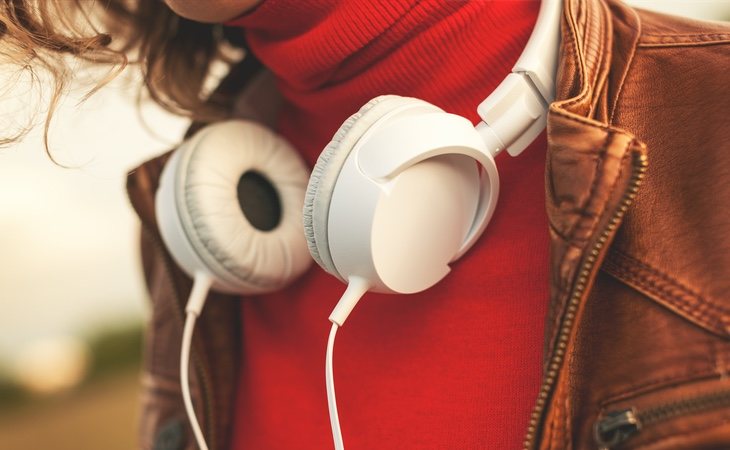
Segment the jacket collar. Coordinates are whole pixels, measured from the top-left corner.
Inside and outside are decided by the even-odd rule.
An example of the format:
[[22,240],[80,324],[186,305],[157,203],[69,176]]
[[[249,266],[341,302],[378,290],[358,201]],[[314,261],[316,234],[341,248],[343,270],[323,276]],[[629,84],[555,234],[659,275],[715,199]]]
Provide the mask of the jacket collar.
[[[566,0],[564,6],[556,100],[551,106],[548,116],[548,149],[546,165],[546,204],[552,239],[551,252],[551,320],[548,324],[548,350],[553,350],[557,321],[567,301],[566,295],[576,286],[578,267],[599,236],[603,222],[620,208],[621,190],[632,172],[630,152],[638,151],[643,156],[643,145],[627,132],[612,126],[610,119],[638,39],[639,29],[638,19],[633,11],[620,5],[611,5],[614,11],[609,11],[609,5],[601,0]],[[591,282],[586,276],[583,284]]]

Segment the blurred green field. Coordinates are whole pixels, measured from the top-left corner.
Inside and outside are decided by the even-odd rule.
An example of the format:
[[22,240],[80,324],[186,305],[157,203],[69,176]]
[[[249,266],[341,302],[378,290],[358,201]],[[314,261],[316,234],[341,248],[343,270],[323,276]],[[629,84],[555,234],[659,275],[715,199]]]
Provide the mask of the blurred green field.
[[99,330],[87,337],[86,342],[90,356],[86,375],[80,384],[72,389],[51,394],[32,393],[15,380],[0,376],[0,450],[126,450],[137,448],[136,439],[141,362],[142,332],[140,324],[129,324]]
[[136,447],[136,425],[138,414],[139,375],[137,370],[127,370],[112,376],[109,376],[58,397],[28,404],[0,412],[0,450],[99,450],[128,450]]

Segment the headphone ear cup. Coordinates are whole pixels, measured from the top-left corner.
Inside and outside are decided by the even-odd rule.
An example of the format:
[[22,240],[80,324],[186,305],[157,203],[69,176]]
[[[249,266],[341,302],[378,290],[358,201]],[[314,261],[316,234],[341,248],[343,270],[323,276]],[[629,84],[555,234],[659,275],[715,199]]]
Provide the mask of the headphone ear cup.
[[[309,176],[305,163],[285,140],[257,123],[242,121],[229,121],[211,125],[201,130],[179,148],[163,170],[156,201],[157,219],[163,240],[176,262],[191,276],[202,271],[213,278],[213,288],[222,291],[241,294],[252,294],[274,291],[288,284],[304,272],[311,263],[301,226],[300,216],[306,184]],[[249,211],[254,203],[265,206],[269,217],[262,217],[261,211]],[[261,199],[251,192],[251,187],[268,198]]]
[[303,212],[304,231],[310,253],[313,259],[325,270],[331,274],[338,276],[329,248],[327,233],[329,210],[333,189],[344,163],[351,151],[360,139],[373,124],[389,112],[398,107],[415,102],[426,105],[432,106],[427,103],[417,99],[392,95],[384,95],[372,99],[346,120],[337,131],[321,153],[310,177],[305,196]]

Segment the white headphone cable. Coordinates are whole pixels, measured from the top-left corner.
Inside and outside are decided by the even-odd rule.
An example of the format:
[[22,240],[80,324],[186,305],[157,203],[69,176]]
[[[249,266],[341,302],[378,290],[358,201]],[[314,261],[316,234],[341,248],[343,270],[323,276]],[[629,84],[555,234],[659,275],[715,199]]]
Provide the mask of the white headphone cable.
[[337,323],[333,323],[329,336],[326,354],[326,385],[329,413],[335,449],[338,450],[344,450],[344,445],[339,420],[335,394],[333,370],[333,350],[336,333],[339,327]]
[[369,286],[364,279],[357,277],[351,277],[348,281],[348,287],[332,312],[329,319],[332,323],[332,327],[328,339],[326,354],[325,371],[326,387],[329,413],[334,445],[336,450],[344,450],[344,444],[339,419],[336,401],[333,370],[333,358],[334,344],[337,331],[344,323],[354,307],[367,290]]
[[209,450],[194,411],[190,390],[189,381],[189,360],[191,349],[192,339],[195,323],[204,305],[207,295],[212,283],[210,277],[199,272],[194,278],[193,286],[185,309],[186,314],[186,318],[184,326],[181,346],[180,367],[180,379],[184,404],[186,412],[194,434],[195,439],[200,450]]

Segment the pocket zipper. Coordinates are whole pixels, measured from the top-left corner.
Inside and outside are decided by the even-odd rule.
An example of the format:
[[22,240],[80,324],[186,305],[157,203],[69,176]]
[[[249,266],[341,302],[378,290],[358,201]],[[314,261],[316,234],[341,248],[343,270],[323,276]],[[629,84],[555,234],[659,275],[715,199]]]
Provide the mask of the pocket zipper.
[[657,405],[652,407],[640,409],[633,407],[627,409],[608,412],[594,424],[594,439],[601,449],[613,449],[638,433],[646,427],[654,425],[670,419],[703,412],[724,407],[730,407],[730,390],[724,390],[698,396]]

